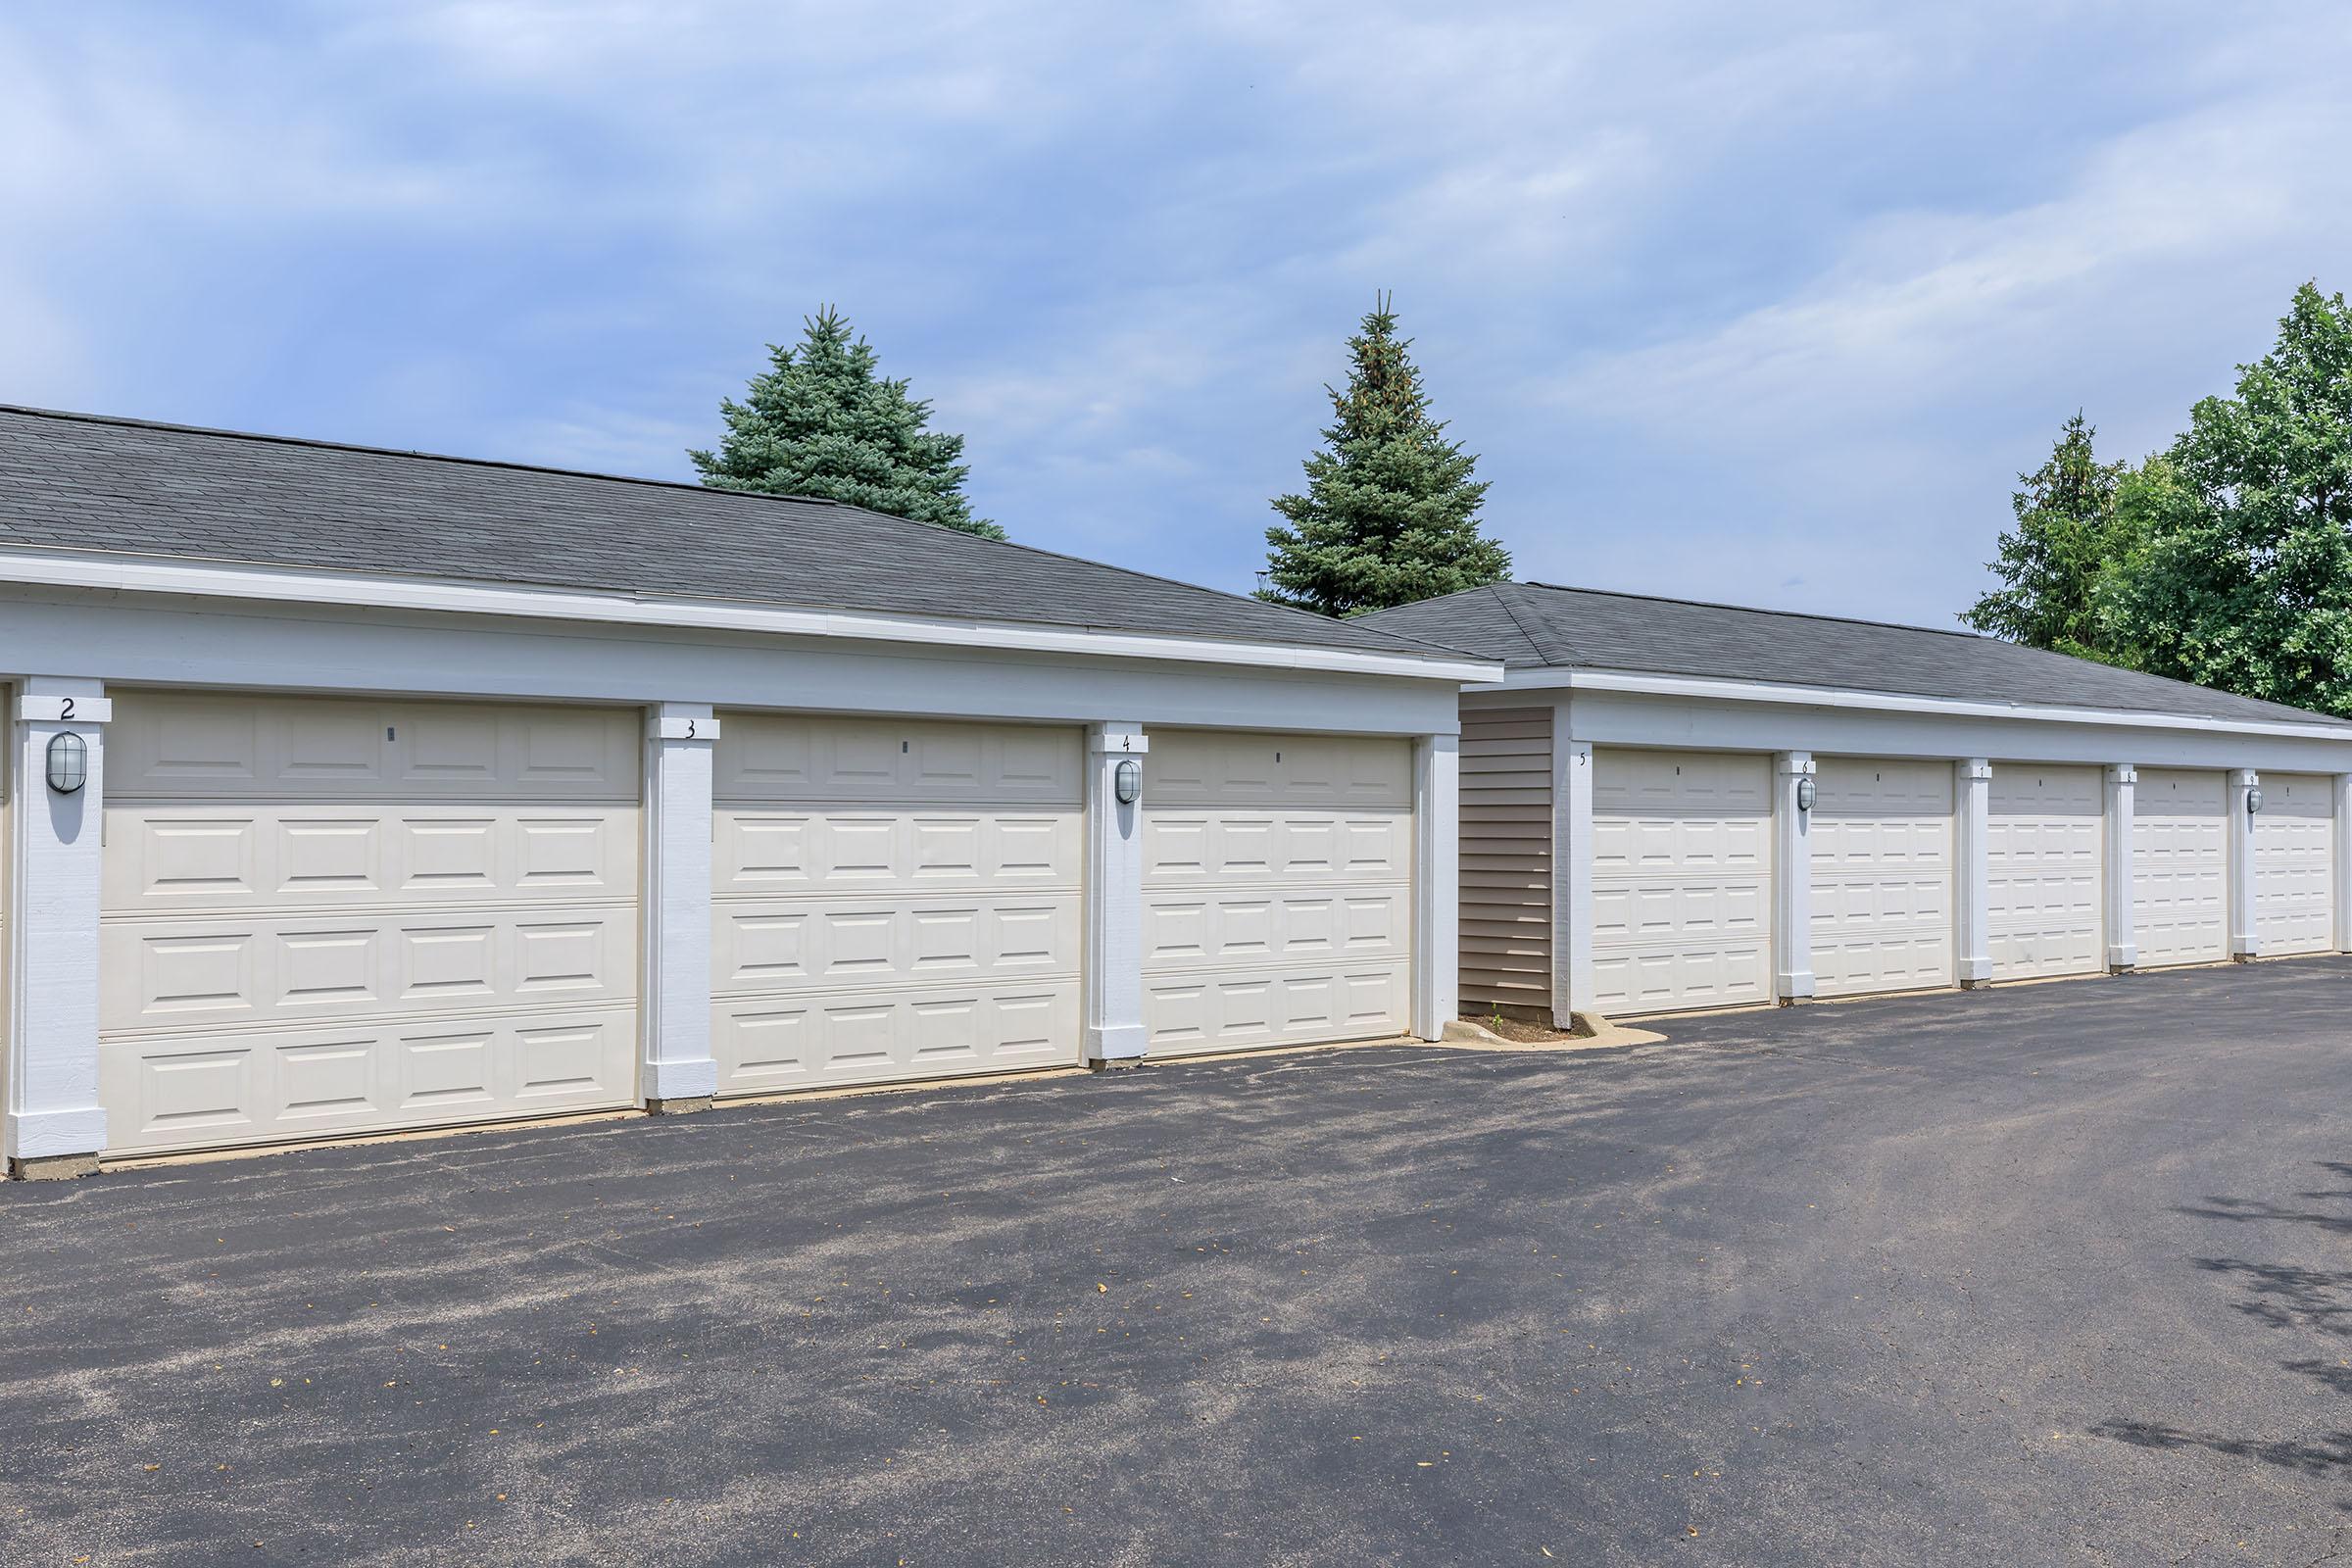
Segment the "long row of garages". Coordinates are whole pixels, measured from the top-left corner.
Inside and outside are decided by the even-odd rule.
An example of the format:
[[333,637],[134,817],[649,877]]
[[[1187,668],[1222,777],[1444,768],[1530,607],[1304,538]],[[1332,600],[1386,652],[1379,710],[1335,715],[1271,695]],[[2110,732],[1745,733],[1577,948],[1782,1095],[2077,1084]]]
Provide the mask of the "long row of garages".
[[[644,709],[119,691],[107,745],[100,941],[99,1078],[112,1153],[150,1152],[629,1106],[643,1100]],[[1075,1065],[1083,1059],[1086,751],[1080,727],[737,710],[719,715],[710,792],[710,1050],[720,1097]],[[1415,869],[1411,741],[1170,727],[1153,731],[1141,811],[1143,1020],[1153,1056],[1396,1035],[1409,1022]],[[1948,760],[1818,757],[1802,835],[1775,833],[1782,793],[1773,754],[1592,748],[1591,1004],[1603,1013],[1641,1013],[1775,1001],[1776,844],[1802,846],[1812,996],[1830,997],[1951,985],[1961,978],[1962,766]],[[2110,778],[2100,766],[1993,762],[1982,849],[1991,980],[2092,974],[2109,968]],[[2131,818],[2130,934],[2140,966],[2229,957],[2231,789],[2222,771],[2139,768]],[[2328,775],[2269,773],[2252,844],[2255,930],[2269,956],[2335,947],[2333,786]],[[1495,770],[1550,744],[1468,722],[1464,758],[1465,952]]]
[[[1774,758],[1762,755],[1602,748],[1592,750],[1592,874],[1593,1004],[1599,1011],[1631,1013],[1774,1001]],[[1813,995],[1829,997],[1953,985],[1959,980],[1957,912],[1962,851],[1955,762],[1823,756],[1816,760],[1806,844]],[[1994,762],[1989,771],[1984,851],[1990,979],[2006,980],[2102,973],[2110,966],[2107,904],[2109,781],[2101,766]],[[2218,961],[2230,956],[2228,908],[2230,793],[2224,771],[2137,768],[2129,838],[2131,919],[2139,966]],[[2326,775],[2264,774],[2253,843],[2256,928],[2266,956],[2334,950],[2332,781]]]
[[[100,956],[100,1084],[112,1153],[147,1152],[619,1107],[638,1102],[646,748],[644,709],[119,691],[107,739]],[[711,1048],[721,1097],[1070,1065],[1080,1062],[1087,756],[1079,727],[766,712],[720,714],[711,784]],[[1414,841],[1411,741],[1170,728],[1152,732],[1142,821],[1145,1020],[1152,1055],[1396,1035],[1408,1023]]]

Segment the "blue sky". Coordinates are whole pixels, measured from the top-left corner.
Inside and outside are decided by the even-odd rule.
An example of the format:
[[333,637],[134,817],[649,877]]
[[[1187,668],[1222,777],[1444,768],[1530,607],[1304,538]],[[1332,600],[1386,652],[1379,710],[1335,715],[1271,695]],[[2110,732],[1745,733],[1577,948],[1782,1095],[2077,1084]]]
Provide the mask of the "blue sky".
[[2295,284],[2352,285],[2352,7],[2315,5],[1271,5],[804,7],[769,3],[19,4],[0,12],[0,400],[682,478],[730,394],[819,302],[837,302],[969,446],[976,504],[1024,541],[1239,590],[1253,582],[1271,495],[1295,484],[1356,317],[1391,288],[1439,406],[1493,482],[1486,518],[1529,578],[1943,623],[1978,593],[2013,482],[2080,405],[2113,456],[2156,448],[2268,341]]

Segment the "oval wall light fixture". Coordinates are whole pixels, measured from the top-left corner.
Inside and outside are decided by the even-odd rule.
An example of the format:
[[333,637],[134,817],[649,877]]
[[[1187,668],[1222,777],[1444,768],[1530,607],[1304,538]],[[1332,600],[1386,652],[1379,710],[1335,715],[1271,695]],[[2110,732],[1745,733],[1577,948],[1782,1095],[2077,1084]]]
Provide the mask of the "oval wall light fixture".
[[46,749],[46,778],[51,789],[63,795],[81,790],[87,779],[87,749],[85,740],[76,733],[66,731],[52,736]]

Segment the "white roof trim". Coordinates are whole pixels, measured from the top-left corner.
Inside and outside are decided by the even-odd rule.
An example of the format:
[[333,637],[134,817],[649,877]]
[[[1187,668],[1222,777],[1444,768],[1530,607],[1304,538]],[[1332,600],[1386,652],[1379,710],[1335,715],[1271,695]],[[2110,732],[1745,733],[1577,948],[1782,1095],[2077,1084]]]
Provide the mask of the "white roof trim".
[[2332,740],[2352,745],[2352,726],[2174,714],[2118,709],[2089,709],[1941,698],[1916,695],[1713,678],[1577,669],[1540,668],[1509,671],[1499,684],[1501,689],[1599,691],[1724,701],[1837,708],[1980,718],[2018,718],[2045,722],[2154,729],[2226,730],[2235,733]]
[[1502,666],[1439,652],[1423,657],[979,620],[953,620],[843,611],[798,610],[750,604],[522,586],[505,586],[109,554],[0,550],[0,581],[50,586],[307,604],[399,609],[930,645],[1403,677],[1465,683],[1495,681]]

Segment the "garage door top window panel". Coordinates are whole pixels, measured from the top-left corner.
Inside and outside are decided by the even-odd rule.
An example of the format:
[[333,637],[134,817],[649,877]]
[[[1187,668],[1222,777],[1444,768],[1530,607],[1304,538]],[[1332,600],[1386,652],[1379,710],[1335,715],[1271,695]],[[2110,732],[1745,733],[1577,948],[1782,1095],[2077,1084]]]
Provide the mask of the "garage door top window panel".
[[452,800],[635,803],[639,798],[637,757],[639,722],[634,710],[353,702],[349,700],[255,699],[131,694],[123,698],[125,720],[109,742],[109,800],[250,799],[257,791],[278,800],[437,801]]
[[716,761],[714,795],[729,803],[776,802],[910,805],[1077,805],[1082,790],[1077,731],[1056,727],[745,714],[729,714]]

